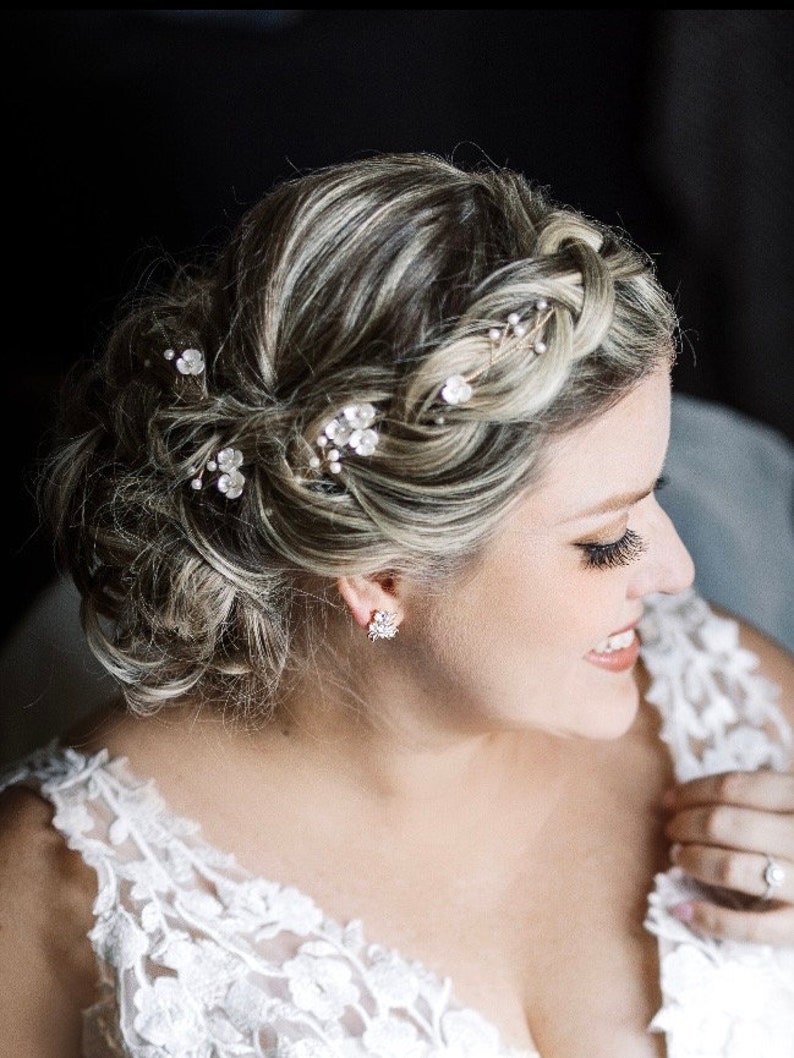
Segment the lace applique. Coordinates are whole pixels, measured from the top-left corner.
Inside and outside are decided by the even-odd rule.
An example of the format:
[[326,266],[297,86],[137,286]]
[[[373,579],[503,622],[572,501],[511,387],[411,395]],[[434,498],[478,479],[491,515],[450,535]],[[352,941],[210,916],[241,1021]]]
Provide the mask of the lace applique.
[[127,772],[125,760],[110,761],[105,751],[90,757],[53,745],[34,754],[0,781],[0,788],[23,780],[56,805],[54,823],[97,873],[99,884],[90,939],[100,961],[102,1000],[85,1015],[84,1056],[90,1058],[124,1055],[128,1058],[537,1058],[536,1052],[509,1048],[484,1016],[455,1002],[450,983],[392,950],[366,942],[360,921],[343,926],[326,917],[306,893],[249,875],[234,860],[203,842],[197,826],[168,812],[152,783],[140,783]]
[[656,878],[656,888],[649,898],[649,928],[660,937],[661,984],[664,1004],[651,1023],[651,1029],[667,1033],[668,1058],[791,1058],[794,1053],[794,949],[725,941],[695,935],[666,911],[668,907],[700,892],[700,887],[676,868]]
[[[662,720],[661,738],[669,745],[676,776],[680,781],[727,770],[752,770],[762,767],[785,770],[791,765],[792,732],[776,703],[777,687],[757,673],[758,657],[740,647],[738,623],[716,615],[693,591],[679,596],[654,598],[640,627],[644,660],[653,681],[646,698],[658,707]],[[649,901],[645,927],[658,936],[663,1004],[649,1028],[666,1034],[668,1058],[794,1058],[794,949],[700,938],[667,910],[686,898],[703,894],[707,890],[675,866],[657,876]]]
[[639,627],[643,648],[642,656],[653,682],[645,697],[658,708],[662,719],[661,737],[669,746],[677,779],[682,782],[702,775],[730,770],[753,770],[763,766],[786,771],[791,757],[792,734],[775,702],[778,686],[755,672],[759,662],[755,654],[739,646],[739,624],[717,615],[692,590],[677,596],[654,596]]

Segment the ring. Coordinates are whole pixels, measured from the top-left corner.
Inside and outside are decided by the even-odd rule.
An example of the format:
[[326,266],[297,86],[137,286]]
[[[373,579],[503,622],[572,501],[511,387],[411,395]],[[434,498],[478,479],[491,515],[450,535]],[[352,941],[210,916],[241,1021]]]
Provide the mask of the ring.
[[786,876],[785,869],[776,861],[768,855],[766,855],[766,865],[763,875],[763,880],[766,886],[762,899],[766,901],[770,899],[774,891],[781,888],[785,882]]

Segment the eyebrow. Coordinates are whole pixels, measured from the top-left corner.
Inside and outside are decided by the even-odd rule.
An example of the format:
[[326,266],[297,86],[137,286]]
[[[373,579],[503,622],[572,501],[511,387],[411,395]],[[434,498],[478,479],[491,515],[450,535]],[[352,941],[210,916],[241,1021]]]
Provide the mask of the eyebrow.
[[659,478],[647,489],[636,492],[631,492],[616,494],[596,506],[585,511],[578,512],[570,517],[565,521],[576,521],[600,515],[616,512],[632,506],[648,496],[661,484],[663,479]]

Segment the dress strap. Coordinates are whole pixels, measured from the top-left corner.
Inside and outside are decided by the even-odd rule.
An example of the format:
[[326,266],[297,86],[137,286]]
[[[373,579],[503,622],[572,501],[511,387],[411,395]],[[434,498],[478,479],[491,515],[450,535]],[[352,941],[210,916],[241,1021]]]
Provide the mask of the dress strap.
[[[792,732],[777,703],[779,687],[758,673],[759,657],[740,646],[738,622],[716,614],[693,590],[678,596],[657,596],[650,600],[640,627],[644,661],[653,682],[646,696],[659,710],[662,720],[661,737],[669,746],[677,778],[682,782],[703,775],[732,770],[787,769],[791,761]],[[680,901],[703,896],[709,890],[675,866],[656,876],[644,926],[659,939],[662,1003],[649,1028],[665,1035],[668,1058],[701,1058],[708,1054],[724,1058],[791,1058],[794,1035],[794,948],[725,941],[696,934],[670,912]]]
[[643,660],[652,679],[646,698],[659,709],[662,721],[661,737],[669,746],[677,780],[683,781],[720,771],[768,768],[784,771],[792,764],[792,731],[778,705],[779,687],[758,672],[759,657],[740,645],[738,621],[717,615],[692,589],[675,596],[656,595],[648,601],[645,615],[639,627]]

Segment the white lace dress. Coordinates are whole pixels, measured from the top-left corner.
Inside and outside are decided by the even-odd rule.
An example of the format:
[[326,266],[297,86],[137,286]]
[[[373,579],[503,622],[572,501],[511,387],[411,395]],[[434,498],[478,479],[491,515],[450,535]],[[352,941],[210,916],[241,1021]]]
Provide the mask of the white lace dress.
[[[451,982],[364,937],[360,922],[336,923],[303,892],[245,873],[232,857],[206,844],[197,825],[170,812],[153,787],[130,774],[123,760],[110,760],[104,751],[90,757],[53,745],[35,753],[0,776],[0,787],[26,782],[55,805],[54,825],[97,873],[99,885],[90,938],[98,958],[102,998],[85,1015],[84,1055],[88,1058],[426,1058],[526,1058],[531,1052],[512,1050],[482,1015],[456,1002]],[[643,656],[653,679],[649,696],[663,717],[662,733],[680,780],[725,769],[789,768],[791,733],[775,703],[775,688],[752,671],[758,659],[738,647],[738,626],[715,616],[692,591],[679,597],[652,599],[642,626]],[[698,939],[666,911],[695,888],[675,867],[656,878],[645,926],[658,935],[663,1004],[649,1028],[666,1034],[668,1058],[794,1058],[794,950]]]

